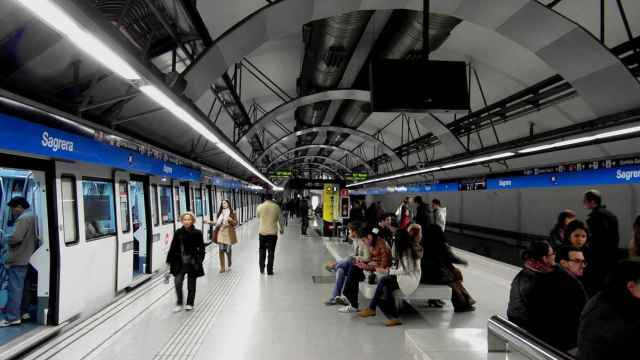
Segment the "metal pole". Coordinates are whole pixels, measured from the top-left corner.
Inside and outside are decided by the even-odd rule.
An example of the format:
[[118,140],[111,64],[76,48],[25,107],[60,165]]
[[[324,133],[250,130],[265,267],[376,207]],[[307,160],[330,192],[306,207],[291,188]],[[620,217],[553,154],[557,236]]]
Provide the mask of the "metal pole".
[[425,60],[429,59],[430,50],[429,37],[429,27],[430,23],[429,19],[430,9],[430,0],[423,0],[423,53]]

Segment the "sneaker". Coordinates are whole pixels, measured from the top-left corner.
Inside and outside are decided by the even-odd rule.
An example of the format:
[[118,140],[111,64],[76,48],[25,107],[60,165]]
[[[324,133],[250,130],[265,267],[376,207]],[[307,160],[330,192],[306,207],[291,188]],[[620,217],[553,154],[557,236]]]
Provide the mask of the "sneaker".
[[0,328],[17,325],[19,325],[21,324],[21,320],[19,319],[11,321],[9,321],[5,319],[4,319],[0,321]]
[[21,318],[22,321],[30,321],[31,319],[31,317],[29,313],[26,313],[22,315]]
[[183,310],[183,306],[182,305],[178,305],[174,307],[172,311],[175,313],[179,312]]
[[358,311],[358,309],[351,306],[352,305],[348,305],[343,307],[342,306],[339,310],[338,308],[338,312],[343,313],[357,313]]
[[364,309],[359,311],[358,316],[364,318],[374,316],[376,316],[376,311],[372,309],[368,308],[366,308]]
[[344,295],[340,295],[335,298],[335,302],[338,304],[346,306],[351,304],[350,303],[349,301]]
[[390,327],[402,325],[402,323],[400,320],[396,319],[389,319],[384,321],[385,326]]
[[194,309],[194,306],[192,305],[185,305],[184,308],[185,311],[190,311]]
[[337,303],[336,298],[332,298],[330,299],[324,303],[325,305],[330,306],[337,305]]

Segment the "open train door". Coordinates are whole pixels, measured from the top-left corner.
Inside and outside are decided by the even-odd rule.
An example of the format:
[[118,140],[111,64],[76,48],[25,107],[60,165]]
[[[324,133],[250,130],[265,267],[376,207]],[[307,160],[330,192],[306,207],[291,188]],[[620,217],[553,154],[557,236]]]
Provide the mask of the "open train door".
[[117,246],[116,250],[117,254],[117,262],[116,291],[123,290],[133,282],[133,263],[134,241],[132,227],[130,192],[130,177],[128,173],[116,171],[114,175],[114,179],[116,192],[116,208],[117,234]]

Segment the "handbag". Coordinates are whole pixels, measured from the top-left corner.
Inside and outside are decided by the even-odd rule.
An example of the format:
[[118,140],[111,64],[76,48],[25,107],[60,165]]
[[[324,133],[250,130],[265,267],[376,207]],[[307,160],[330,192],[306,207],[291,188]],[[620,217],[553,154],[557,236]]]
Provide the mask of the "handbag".
[[212,242],[218,244],[218,237],[220,226],[216,226],[214,229],[214,231],[212,233]]

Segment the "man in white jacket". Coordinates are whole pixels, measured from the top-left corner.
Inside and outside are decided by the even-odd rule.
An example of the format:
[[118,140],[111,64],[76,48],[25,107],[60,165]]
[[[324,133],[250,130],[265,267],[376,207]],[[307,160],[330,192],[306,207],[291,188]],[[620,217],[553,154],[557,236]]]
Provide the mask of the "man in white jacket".
[[435,197],[432,201],[432,206],[434,219],[434,223],[439,226],[440,226],[443,232],[445,231],[446,219],[446,207],[442,207],[440,200],[436,198]]

